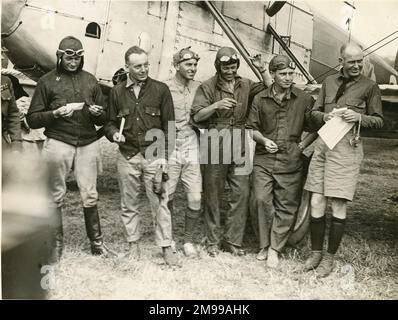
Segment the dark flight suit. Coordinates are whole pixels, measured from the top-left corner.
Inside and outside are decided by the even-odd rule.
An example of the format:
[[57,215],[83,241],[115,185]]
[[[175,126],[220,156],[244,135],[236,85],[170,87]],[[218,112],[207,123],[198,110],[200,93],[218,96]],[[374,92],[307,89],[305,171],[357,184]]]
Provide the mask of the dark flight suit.
[[263,136],[275,142],[278,146],[278,151],[274,153],[268,153],[263,144],[257,143],[253,164],[253,187],[250,208],[251,216],[258,225],[257,229],[261,248],[265,248],[270,245],[272,249],[279,251],[284,247],[296,220],[296,213],[299,205],[303,175],[303,166],[301,156],[301,151],[298,146],[303,130],[309,131],[310,112],[314,102],[311,96],[292,86],[281,102],[275,97],[272,86],[255,97],[248,118],[247,127],[254,130],[258,130]]
[[[217,230],[220,226],[220,219],[221,199],[223,194],[226,180],[229,184],[231,189],[231,196],[225,218],[224,242],[240,247],[242,244],[248,211],[248,203],[250,187],[249,182],[249,173],[245,174],[236,174],[234,170],[238,167],[231,155],[231,164],[223,164],[223,139],[220,138],[216,147],[219,153],[219,162],[215,164],[211,164],[211,157],[210,140],[209,138],[208,159],[208,164],[203,164],[204,200],[204,218],[208,243],[210,245],[218,244],[220,240]],[[193,104],[191,113],[192,117],[202,109],[207,107],[212,104],[225,98],[233,98],[239,103],[232,110],[217,110],[212,116],[205,120],[198,123],[193,122],[193,124],[200,128],[221,130],[226,129],[230,131],[232,137],[232,129],[236,129],[241,130],[241,136],[244,135],[245,124],[248,111],[249,101],[249,97],[253,92],[261,90],[263,83],[254,83],[254,81],[236,76],[233,91],[228,89],[223,85],[223,81],[216,75],[200,85],[196,93]],[[243,146],[241,146],[242,154],[245,152]],[[233,143],[232,140],[229,146],[230,149]]]

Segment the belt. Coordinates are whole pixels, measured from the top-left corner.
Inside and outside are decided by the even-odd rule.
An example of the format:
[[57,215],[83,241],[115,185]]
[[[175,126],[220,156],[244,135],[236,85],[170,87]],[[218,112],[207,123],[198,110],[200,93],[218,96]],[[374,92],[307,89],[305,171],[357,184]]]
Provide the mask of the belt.
[[236,119],[232,118],[215,118],[210,121],[209,124],[221,124],[236,125],[238,126],[245,125],[245,121],[237,121]]

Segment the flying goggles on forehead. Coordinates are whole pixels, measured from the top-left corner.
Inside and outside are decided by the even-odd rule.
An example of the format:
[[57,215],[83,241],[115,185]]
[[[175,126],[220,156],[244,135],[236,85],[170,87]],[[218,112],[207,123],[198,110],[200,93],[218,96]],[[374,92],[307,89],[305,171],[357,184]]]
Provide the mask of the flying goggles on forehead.
[[84,49],[80,49],[75,51],[76,50],[71,49],[67,49],[63,50],[58,49],[58,52],[65,54],[65,55],[70,57],[75,56],[75,55],[80,57],[84,56]]
[[222,62],[229,62],[231,60],[239,60],[239,58],[238,54],[234,54],[230,56],[223,55],[225,56],[220,57],[219,61]]
[[180,52],[180,60],[187,60],[194,59],[199,60],[199,55],[196,53],[187,53],[181,54]]
[[275,69],[276,70],[284,69],[288,67],[294,70],[296,68],[296,64],[292,61],[288,64],[287,64],[284,62],[280,62],[276,64]]

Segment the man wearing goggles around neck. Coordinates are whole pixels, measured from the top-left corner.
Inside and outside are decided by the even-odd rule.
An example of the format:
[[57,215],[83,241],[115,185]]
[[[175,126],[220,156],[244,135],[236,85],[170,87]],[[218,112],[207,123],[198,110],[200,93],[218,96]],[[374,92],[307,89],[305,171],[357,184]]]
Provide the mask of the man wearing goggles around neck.
[[[200,128],[221,130],[226,129],[232,133],[232,129],[241,133],[239,144],[244,144],[246,138],[245,131],[245,123],[250,104],[250,98],[271,84],[271,79],[259,54],[253,58],[253,64],[262,74],[264,83],[255,83],[251,80],[240,77],[237,73],[240,63],[238,55],[235,49],[230,47],[223,47],[217,52],[215,62],[216,75],[200,85],[195,96],[191,113],[191,120],[194,125]],[[248,213],[249,185],[249,172],[244,174],[234,172],[239,167],[233,162],[229,162],[220,157],[219,162],[211,164],[204,164],[203,178],[204,182],[204,217],[208,244],[207,251],[212,258],[218,254],[220,245],[222,249],[235,255],[244,255],[245,251],[241,247]],[[223,236],[219,234],[220,220],[221,200],[226,180],[231,186],[231,199],[225,220],[225,228]],[[220,139],[215,149],[209,144],[208,151],[208,161],[211,162],[211,150],[218,150],[221,156],[225,153],[232,152],[233,138],[226,148]],[[242,146],[242,153],[247,161],[245,152]]]
[[93,255],[107,254],[107,250],[103,243],[99,216],[97,208],[98,195],[96,185],[98,166],[100,159],[100,149],[95,125],[100,126],[105,123],[105,101],[96,78],[91,74],[83,70],[84,58],[84,52],[81,41],[71,35],[62,40],[56,53],[57,59],[57,67],[45,75],[39,80],[26,117],[29,126],[34,129],[45,127],[44,133],[47,137],[43,147],[43,156],[46,161],[50,171],[50,186],[52,197],[51,205],[55,207],[57,224],[55,235],[55,243],[53,253],[53,261],[59,261],[63,250],[63,237],[62,216],[64,209],[64,199],[66,192],[66,177],[73,166],[83,204],[84,216],[87,234],[91,244],[91,251]]
[[200,215],[201,203],[202,181],[199,162],[199,144],[197,135],[189,122],[192,104],[196,91],[200,83],[193,80],[197,71],[197,67],[200,56],[188,47],[180,50],[173,55],[173,63],[176,73],[174,77],[165,82],[169,88],[173,98],[177,135],[175,148],[169,159],[168,174],[169,174],[168,187],[170,201],[169,206],[174,222],[177,218],[172,215],[174,215],[173,204],[173,196],[180,178],[187,196],[187,206],[184,217],[185,223],[183,250],[187,257],[197,257],[197,251],[193,243],[193,234],[197,226],[197,221]]

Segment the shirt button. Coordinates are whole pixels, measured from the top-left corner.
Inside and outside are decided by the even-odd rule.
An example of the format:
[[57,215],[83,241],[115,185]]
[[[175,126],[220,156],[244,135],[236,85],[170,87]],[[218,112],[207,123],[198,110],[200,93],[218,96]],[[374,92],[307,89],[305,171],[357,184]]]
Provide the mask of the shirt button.
[[136,118],[137,121],[139,121],[139,118]]
[[136,102],[136,106],[137,105],[140,103]]

